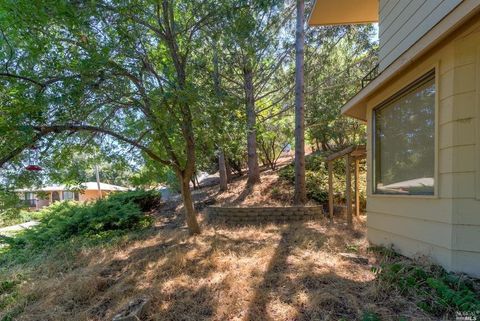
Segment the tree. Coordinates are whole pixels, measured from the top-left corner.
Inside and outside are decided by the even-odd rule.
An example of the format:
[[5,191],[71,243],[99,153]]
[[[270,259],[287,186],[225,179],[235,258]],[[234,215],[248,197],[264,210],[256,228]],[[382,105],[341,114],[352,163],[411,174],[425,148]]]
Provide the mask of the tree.
[[[277,162],[283,152],[290,148],[293,144],[293,129],[291,125],[294,121],[292,112],[284,112],[280,105],[275,108],[269,108],[268,113],[264,112],[259,114],[258,136],[259,154],[262,163],[273,170],[277,170]],[[279,115],[275,117],[271,117],[269,116]]]
[[284,7],[282,3],[272,0],[262,1],[250,0],[244,2],[236,11],[225,16],[228,22],[225,26],[221,42],[224,53],[223,57],[225,69],[221,75],[225,82],[225,89],[242,100],[245,107],[245,115],[247,138],[248,183],[254,184],[260,181],[260,170],[258,162],[257,145],[257,116],[259,112],[257,107],[262,100],[268,100],[271,95],[283,89],[282,84],[273,82],[276,73],[287,63],[291,49],[287,39],[283,39],[279,36],[286,21],[291,17],[292,7]]
[[295,204],[303,204],[307,201],[305,175],[305,144],[304,133],[305,129],[304,118],[304,9],[304,0],[297,0],[296,5],[297,9],[296,24],[296,35],[295,54],[296,58],[295,69],[295,185],[294,200]]
[[41,3],[26,1],[2,3],[0,10],[10,13],[2,16],[0,23],[7,50],[2,50],[1,94],[0,143],[0,166],[6,163],[21,164],[25,149],[36,143],[43,155],[66,147],[78,149],[87,143],[100,145],[105,153],[122,154],[126,159],[136,156],[154,164],[158,167],[168,166],[176,173],[181,189],[187,224],[191,233],[200,233],[193,205],[189,183],[195,171],[197,128],[203,117],[195,75],[200,73],[198,50],[203,44],[203,27],[210,22],[216,11],[214,1],[184,2],[169,0],[158,1],[138,1],[118,2],[114,1]]
[[309,29],[306,35],[305,89],[306,95],[305,105],[306,117],[306,128],[308,136],[313,146],[320,150],[340,149],[352,144],[360,144],[365,142],[365,134],[364,125],[356,120],[341,115],[340,109],[361,87],[361,80],[375,65],[377,61],[376,53],[377,45],[373,37],[374,29],[371,25],[359,25],[357,26],[338,26],[315,28]]

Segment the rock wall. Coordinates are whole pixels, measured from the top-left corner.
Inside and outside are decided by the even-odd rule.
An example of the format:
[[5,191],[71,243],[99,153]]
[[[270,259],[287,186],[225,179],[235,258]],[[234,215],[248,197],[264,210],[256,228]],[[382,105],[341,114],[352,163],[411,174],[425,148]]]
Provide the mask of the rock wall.
[[252,223],[296,221],[300,221],[316,219],[320,219],[323,215],[323,210],[321,206],[308,206],[304,207],[300,206],[286,207],[224,207],[212,206],[207,208],[207,211],[209,219],[221,220],[230,223]]

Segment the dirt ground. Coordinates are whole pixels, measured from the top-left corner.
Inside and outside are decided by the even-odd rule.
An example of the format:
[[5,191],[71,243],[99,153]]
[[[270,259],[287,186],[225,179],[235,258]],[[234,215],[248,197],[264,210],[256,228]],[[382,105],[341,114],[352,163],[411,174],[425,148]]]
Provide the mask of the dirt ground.
[[[189,321],[212,320],[276,321],[325,320],[365,320],[366,313],[374,312],[383,320],[431,320],[415,305],[396,293],[386,292],[376,280],[371,268],[381,259],[367,250],[364,217],[356,218],[356,227],[353,231],[346,228],[339,217],[333,225],[324,220],[299,223],[256,226],[225,226],[203,222],[203,234],[191,238],[183,224],[180,205],[174,202],[164,205],[157,215],[155,228],[140,236],[106,248],[85,249],[73,257],[58,257],[36,268],[35,277],[22,285],[21,295],[31,299],[17,320],[109,320],[132,299],[146,296],[152,300],[144,320],[180,320]],[[243,197],[241,191],[245,180],[237,180],[228,192],[220,195],[216,186],[195,192],[198,208],[207,199],[216,198],[218,202],[229,202],[242,195],[243,199],[234,204],[253,204],[261,201],[276,178],[266,173],[260,186]],[[368,263],[359,263],[343,258],[340,253],[351,252],[368,258]]]

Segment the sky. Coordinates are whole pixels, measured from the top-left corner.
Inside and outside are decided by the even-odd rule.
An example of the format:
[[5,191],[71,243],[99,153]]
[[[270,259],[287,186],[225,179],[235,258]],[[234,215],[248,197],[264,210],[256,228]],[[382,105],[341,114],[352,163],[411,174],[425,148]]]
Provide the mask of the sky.
[[372,36],[372,40],[379,42],[378,41],[378,33],[379,35],[378,23],[374,23],[373,26],[375,29],[375,33],[373,37]]

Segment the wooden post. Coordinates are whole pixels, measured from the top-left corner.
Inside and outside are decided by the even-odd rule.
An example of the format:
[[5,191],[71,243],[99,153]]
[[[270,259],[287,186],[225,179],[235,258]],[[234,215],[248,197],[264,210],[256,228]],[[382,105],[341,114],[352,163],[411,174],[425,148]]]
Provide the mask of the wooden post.
[[333,213],[334,209],[333,198],[333,165],[332,161],[329,161],[328,164],[328,178],[329,198],[329,218],[332,223],[333,221]]
[[351,185],[351,171],[350,164],[351,166],[350,154],[346,154],[345,158],[346,174],[346,199],[347,223],[349,227],[353,227],[352,208]]
[[355,173],[354,171],[355,179],[355,215],[358,217],[360,214],[360,205],[359,180],[359,157],[355,158]]

